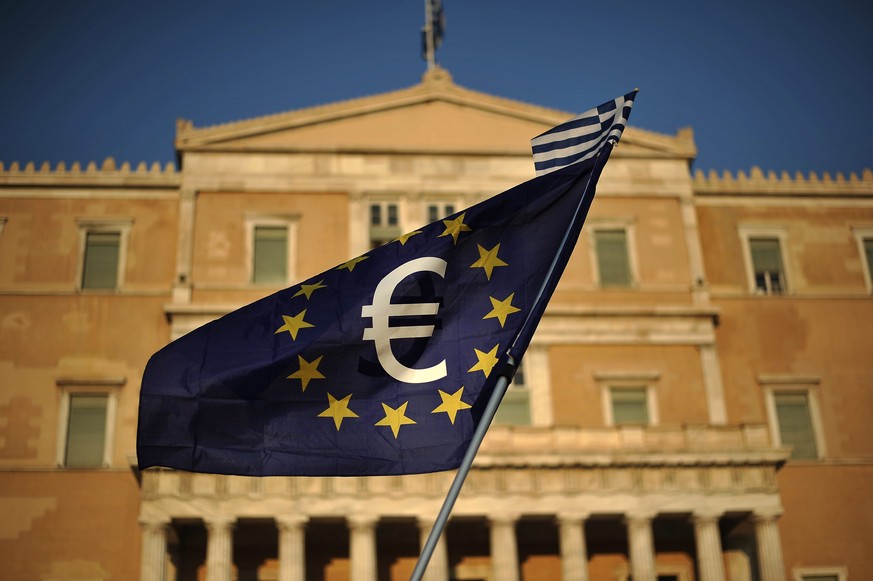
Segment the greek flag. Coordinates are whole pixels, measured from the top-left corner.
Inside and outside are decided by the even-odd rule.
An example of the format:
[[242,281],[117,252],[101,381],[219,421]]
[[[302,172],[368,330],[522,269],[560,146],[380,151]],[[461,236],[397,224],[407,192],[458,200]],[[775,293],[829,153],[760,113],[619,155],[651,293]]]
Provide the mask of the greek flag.
[[570,120],[551,129],[532,140],[532,148],[537,177],[571,164],[578,163],[596,156],[605,142],[610,141],[615,143],[619,140],[627,122],[637,90],[589,110]]

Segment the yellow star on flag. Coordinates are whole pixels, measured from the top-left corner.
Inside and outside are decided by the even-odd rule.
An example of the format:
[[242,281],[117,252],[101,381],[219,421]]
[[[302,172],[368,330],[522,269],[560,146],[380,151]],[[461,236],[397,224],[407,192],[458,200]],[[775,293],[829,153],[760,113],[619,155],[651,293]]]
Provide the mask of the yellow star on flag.
[[374,425],[379,426],[389,426],[393,433],[395,439],[398,437],[400,426],[405,425],[416,424],[416,422],[404,415],[409,401],[402,403],[397,409],[392,408],[386,404],[382,403],[383,409],[385,412],[386,416]]
[[423,233],[420,231],[414,231],[402,235],[395,240],[398,241],[403,245],[412,237],[414,236]]
[[348,408],[351,393],[339,401],[328,392],[329,407],[318,415],[318,417],[329,417],[333,419],[338,432],[344,418],[355,418],[360,417]]
[[302,356],[298,355],[299,370],[286,377],[289,379],[300,379],[302,382],[302,391],[305,392],[309,382],[313,379],[322,379],[326,377],[318,371],[317,368],[324,356],[320,356],[312,362],[307,362]]
[[487,279],[490,280],[492,272],[495,267],[508,266],[508,264],[499,258],[498,255],[500,245],[499,243],[491,249],[488,250],[482,246],[477,244],[480,258],[469,267],[472,268],[483,268],[486,274]]
[[486,353],[474,348],[474,351],[478,361],[475,365],[468,370],[468,372],[481,371],[488,377],[494,366],[498,363],[498,359],[496,355],[499,345],[498,343],[493,349]]
[[446,227],[445,231],[438,236],[441,237],[451,235],[455,244],[457,244],[458,238],[460,233],[466,231],[472,231],[470,227],[463,222],[466,213],[462,213],[461,215],[453,220],[442,220],[442,221]]
[[519,312],[521,309],[512,306],[511,302],[515,293],[511,293],[507,298],[502,301],[489,296],[489,298],[492,304],[492,310],[482,318],[484,319],[493,318],[497,318],[502,329],[504,327],[507,316],[513,313]]
[[301,288],[292,298],[303,295],[305,295],[307,299],[310,299],[312,294],[314,291],[322,288],[326,288],[326,285],[323,285],[324,279],[317,282],[309,285],[305,284],[300,284]]
[[438,413],[442,412],[447,413],[451,423],[454,424],[456,415],[459,410],[470,409],[471,405],[464,402],[461,399],[464,387],[463,386],[453,394],[450,395],[442,390],[438,390],[442,403],[430,413]]
[[359,256],[348,261],[337,267],[337,270],[346,269],[350,272],[353,271],[354,267],[359,263],[370,257],[367,256]]
[[296,340],[298,331],[303,328],[310,328],[315,326],[304,320],[306,309],[305,309],[293,317],[286,315],[281,315],[284,321],[284,325],[277,329],[274,334],[278,334],[284,331],[288,331],[291,335],[292,339]]

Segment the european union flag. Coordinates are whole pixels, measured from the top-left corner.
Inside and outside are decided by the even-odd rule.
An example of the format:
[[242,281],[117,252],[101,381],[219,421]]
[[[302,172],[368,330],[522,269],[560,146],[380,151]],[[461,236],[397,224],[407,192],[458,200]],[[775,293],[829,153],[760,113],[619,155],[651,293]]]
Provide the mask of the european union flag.
[[430,224],[280,292],[242,308],[185,335],[155,354],[146,366],[141,389],[137,451],[140,468],[162,466],[198,472],[247,475],[378,475],[432,472],[458,467],[508,354],[520,361],[571,252],[594,195],[594,187],[607,155],[585,159],[529,181],[456,214]]

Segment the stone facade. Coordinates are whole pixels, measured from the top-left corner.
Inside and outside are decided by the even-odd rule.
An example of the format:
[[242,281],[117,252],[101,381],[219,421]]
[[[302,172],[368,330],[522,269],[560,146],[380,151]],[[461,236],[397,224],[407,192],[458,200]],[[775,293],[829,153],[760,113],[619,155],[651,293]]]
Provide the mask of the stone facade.
[[[873,564],[866,545],[873,519],[869,483],[873,480],[872,391],[873,305],[868,247],[873,247],[873,175],[803,176],[690,174],[696,148],[690,130],[666,136],[630,127],[604,173],[587,225],[524,361],[524,384],[509,390],[427,571],[427,580],[696,580],[863,579]],[[368,250],[382,232],[371,223],[372,206],[391,207],[401,234],[427,222],[432,211],[460,209],[532,177],[528,140],[570,114],[477,93],[454,84],[447,72],[436,67],[419,84],[396,92],[211,127],[179,121],[175,141],[181,168],[139,165],[0,165],[0,577],[13,580],[209,580],[354,581],[407,579],[451,480],[451,474],[358,478],[249,478],[134,469],[138,387],[147,358],[170,340],[284,285],[253,282],[253,232],[262,225],[281,227],[287,242],[287,285]],[[90,288],[85,274],[90,234],[110,233],[117,256],[109,288]],[[101,427],[96,460],[77,467],[70,459],[71,438],[80,420]],[[618,284],[604,268],[602,232],[620,238],[627,268]],[[643,419],[628,420],[628,405]]]

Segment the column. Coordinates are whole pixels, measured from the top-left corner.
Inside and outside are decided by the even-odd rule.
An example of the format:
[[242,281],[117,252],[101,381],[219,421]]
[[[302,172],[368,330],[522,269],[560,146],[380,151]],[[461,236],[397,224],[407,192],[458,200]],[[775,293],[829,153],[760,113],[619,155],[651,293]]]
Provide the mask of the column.
[[631,573],[634,581],[656,581],[656,577],[652,528],[652,520],[655,513],[635,513],[627,515],[625,521],[627,528]]
[[[448,581],[449,577],[448,558],[445,528],[435,547],[423,577],[423,581]],[[423,549],[435,521],[422,517],[418,519],[418,524],[420,535],[420,548]]]
[[562,568],[562,581],[588,581],[588,561],[584,528],[586,514],[559,514],[557,518],[559,526],[560,549]]
[[725,573],[723,553],[718,522],[720,514],[712,513],[695,512],[691,519],[694,527],[697,556],[697,563],[701,581],[725,581]]
[[166,561],[167,551],[167,534],[169,526],[169,521],[140,521],[142,532],[142,545],[140,581],[164,581],[167,565]]
[[782,554],[780,534],[777,521],[779,514],[773,511],[772,513],[757,513],[753,515],[753,521],[756,538],[761,581],[785,581],[784,563]]
[[375,531],[378,517],[358,515],[347,518],[350,530],[350,555],[351,581],[377,581],[377,560]]
[[279,533],[279,570],[278,581],[305,581],[305,527],[308,517],[301,515],[286,515],[277,518],[276,522]]
[[519,581],[519,568],[517,546],[515,531],[515,523],[518,515],[501,514],[489,516],[490,532],[490,548],[493,578],[502,581]]
[[232,573],[232,539],[235,517],[213,517],[205,520],[207,530],[206,581],[231,581]]

